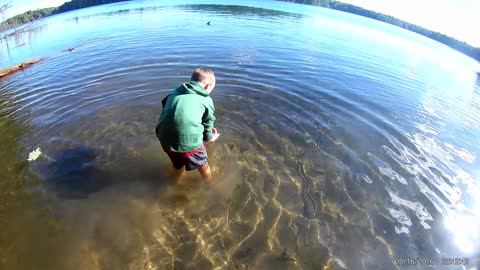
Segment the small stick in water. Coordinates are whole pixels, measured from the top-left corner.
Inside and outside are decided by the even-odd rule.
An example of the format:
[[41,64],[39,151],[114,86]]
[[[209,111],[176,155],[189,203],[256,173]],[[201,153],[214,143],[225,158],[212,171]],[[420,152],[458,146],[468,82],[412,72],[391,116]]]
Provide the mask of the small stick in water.
[[280,259],[283,261],[296,261],[296,259],[292,256],[287,253],[286,249],[285,247],[281,255]]

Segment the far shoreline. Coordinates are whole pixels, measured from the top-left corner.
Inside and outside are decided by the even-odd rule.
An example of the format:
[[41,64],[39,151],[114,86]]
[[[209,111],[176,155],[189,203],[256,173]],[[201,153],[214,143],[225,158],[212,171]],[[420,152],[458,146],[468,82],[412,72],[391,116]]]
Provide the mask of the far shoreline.
[[[340,2],[333,0],[323,0],[319,1],[305,0],[277,0],[275,1],[290,2],[300,4],[304,4],[326,8],[357,15],[390,24],[418,34],[443,44],[461,53],[474,59],[480,63],[480,48],[471,46],[467,43],[437,32],[403,21],[391,16],[375,12],[371,10],[367,10],[357,6]],[[7,31],[28,23],[34,21],[50,16],[74,10],[100,5],[119,2],[132,1],[130,0],[73,0],[60,5],[62,6],[41,9],[26,12],[15,16],[6,20],[0,24],[0,32],[3,32],[3,36],[0,36],[0,40],[5,39],[16,35],[17,29],[13,32],[7,33]]]

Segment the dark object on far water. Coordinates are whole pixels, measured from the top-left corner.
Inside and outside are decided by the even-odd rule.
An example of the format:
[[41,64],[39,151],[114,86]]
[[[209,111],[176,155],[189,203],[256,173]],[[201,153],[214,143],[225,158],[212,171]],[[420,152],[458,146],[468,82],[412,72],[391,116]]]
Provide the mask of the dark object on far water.
[[207,22],[207,25],[210,26],[211,26],[211,21]]
[[74,48],[69,48],[68,51],[71,52],[76,49]]

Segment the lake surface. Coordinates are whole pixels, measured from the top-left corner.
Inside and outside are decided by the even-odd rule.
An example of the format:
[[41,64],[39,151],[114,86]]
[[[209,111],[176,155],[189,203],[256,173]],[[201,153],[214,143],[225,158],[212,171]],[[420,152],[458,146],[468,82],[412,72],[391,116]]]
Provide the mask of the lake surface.
[[[238,6],[212,1],[134,1],[83,9],[50,17],[38,22],[32,32],[1,43],[0,63],[3,68],[34,58],[47,56],[46,60],[0,81],[0,269],[405,269],[477,269],[480,244],[480,92],[479,63],[443,45],[401,29],[361,17],[326,9],[273,1],[242,1]],[[217,77],[217,88],[212,92],[221,139],[207,148],[216,183],[211,189],[192,172],[178,185],[169,175],[170,165],[153,132],[161,109],[161,100],[177,85],[188,80],[194,67],[211,66]],[[42,153],[36,161],[27,162],[28,154],[39,147]]]

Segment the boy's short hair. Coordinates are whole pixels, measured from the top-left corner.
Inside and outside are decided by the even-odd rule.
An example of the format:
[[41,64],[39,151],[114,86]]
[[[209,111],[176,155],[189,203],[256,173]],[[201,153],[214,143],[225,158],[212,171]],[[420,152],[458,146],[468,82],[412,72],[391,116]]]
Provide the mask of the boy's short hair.
[[215,81],[215,76],[213,72],[210,68],[202,67],[201,68],[197,68],[193,73],[191,77],[191,80],[196,82],[209,83],[214,83]]

